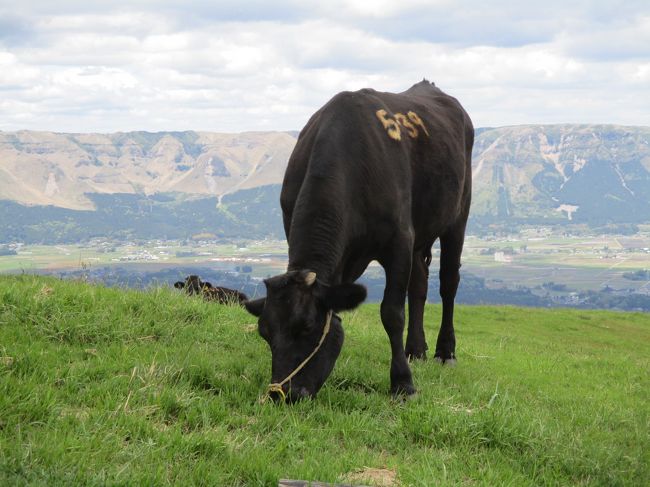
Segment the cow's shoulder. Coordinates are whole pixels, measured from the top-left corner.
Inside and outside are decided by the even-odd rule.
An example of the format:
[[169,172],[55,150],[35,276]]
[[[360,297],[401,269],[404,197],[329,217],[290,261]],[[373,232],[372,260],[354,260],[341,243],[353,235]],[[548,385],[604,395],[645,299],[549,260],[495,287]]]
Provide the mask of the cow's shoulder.
[[377,110],[385,109],[388,115],[402,112],[406,114],[410,111],[416,111],[418,115],[432,114],[436,119],[436,115],[446,118],[452,118],[458,120],[465,118],[465,111],[457,99],[449,95],[427,80],[415,84],[405,91],[398,93],[379,91],[370,88],[366,88],[355,91],[344,91],[337,94],[315,115],[314,120],[325,120],[329,118],[326,114],[332,114],[344,124],[346,120],[364,115],[375,114]]
[[384,103],[380,101],[381,93],[369,88],[365,88],[357,91],[342,91],[335,95],[311,117],[299,134],[296,148],[289,161],[290,173],[296,162],[300,165],[305,163],[318,141],[327,145],[331,144],[335,139],[339,140],[334,134],[355,134],[369,126],[369,117],[374,115],[375,111]]
[[449,110],[453,112],[460,113],[464,111],[459,101],[455,98],[447,94],[432,83],[424,79],[422,82],[414,84],[411,88],[399,94],[403,98],[420,104],[430,110],[438,111],[443,110]]

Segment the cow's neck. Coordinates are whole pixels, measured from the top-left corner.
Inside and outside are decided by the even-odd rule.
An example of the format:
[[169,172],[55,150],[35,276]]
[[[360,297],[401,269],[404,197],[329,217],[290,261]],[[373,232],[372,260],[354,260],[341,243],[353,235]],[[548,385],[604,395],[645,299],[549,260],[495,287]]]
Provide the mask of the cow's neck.
[[310,193],[309,201],[304,203],[299,200],[294,209],[289,238],[289,257],[288,270],[295,270],[307,269],[316,272],[318,279],[329,284],[340,282],[341,262],[344,253],[345,245],[344,224],[345,216],[339,201],[332,201],[326,192],[320,192],[322,196],[318,195],[319,191],[314,188]]

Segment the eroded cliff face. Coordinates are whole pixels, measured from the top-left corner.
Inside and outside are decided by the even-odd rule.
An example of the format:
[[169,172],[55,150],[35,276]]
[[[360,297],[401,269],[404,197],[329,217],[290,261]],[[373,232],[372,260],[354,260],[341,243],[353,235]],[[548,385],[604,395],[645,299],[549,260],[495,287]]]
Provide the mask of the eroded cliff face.
[[[267,132],[232,134],[188,132],[93,134],[68,134],[22,131],[12,133],[0,132],[0,200],[8,200],[28,205],[50,205],[71,209],[95,209],[89,194],[137,194],[176,193],[190,197],[223,197],[236,191],[281,183],[288,159],[296,141],[295,133]],[[473,200],[471,218],[485,220],[586,221],[596,219],[613,221],[650,220],[650,127],[629,127],[609,125],[567,125],[533,125],[478,129],[473,154]]]
[[288,158],[295,144],[295,136],[282,132],[227,134],[197,132],[90,134],[63,134],[48,132],[21,131],[12,133],[0,132],[0,198],[30,205],[50,205],[72,209],[93,209],[93,203],[85,194],[92,193],[132,193],[149,194],[174,192],[202,196],[221,196],[235,191],[281,182]]
[[515,218],[520,219],[541,218],[574,220],[579,214],[583,219],[598,215],[609,217],[614,220],[630,212],[646,212],[646,219],[650,221],[650,127],[629,127],[606,125],[553,125],[547,126],[531,125],[482,130],[476,140],[473,155],[473,201],[472,214],[476,217]]

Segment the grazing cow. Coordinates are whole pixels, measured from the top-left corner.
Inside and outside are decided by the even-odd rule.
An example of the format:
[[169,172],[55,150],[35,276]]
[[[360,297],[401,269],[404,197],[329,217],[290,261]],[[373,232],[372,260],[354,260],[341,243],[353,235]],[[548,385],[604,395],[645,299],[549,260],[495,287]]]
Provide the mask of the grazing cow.
[[[424,79],[403,93],[395,94],[366,89],[338,94],[312,116],[300,134],[285,173],[281,195],[283,222],[289,246],[288,272],[266,280],[267,297],[244,303],[248,311],[258,317],[259,333],[270,345],[272,356],[272,383],[269,387],[270,397],[292,401],[305,397],[314,397],[332,370],[343,343],[341,320],[333,312],[354,308],[366,298],[365,288],[355,283],[372,260],[377,260],[385,269],[386,283],[380,315],[390,341],[392,355],[390,378],[393,395],[415,393],[408,358],[425,358],[427,347],[422,323],[432,245],[440,237],[440,293],[444,309],[434,357],[442,363],[455,363],[454,301],[460,278],[459,269],[471,192],[471,155],[474,133],[470,118],[457,100]],[[409,305],[408,336],[404,348],[405,302],[407,295]]]
[[194,295],[198,294],[202,295],[205,300],[210,301],[215,301],[222,304],[229,304],[236,303],[243,305],[248,299],[246,295],[242,292],[224,287],[215,287],[209,282],[203,282],[197,275],[190,275],[183,281],[177,281],[173,286],[178,289],[185,289],[189,295]]

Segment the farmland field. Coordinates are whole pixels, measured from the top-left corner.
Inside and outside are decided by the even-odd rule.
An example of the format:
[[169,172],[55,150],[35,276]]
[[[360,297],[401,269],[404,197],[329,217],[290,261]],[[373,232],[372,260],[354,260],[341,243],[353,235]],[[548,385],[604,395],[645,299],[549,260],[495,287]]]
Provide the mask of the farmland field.
[[[140,485],[276,485],[279,478],[373,484],[364,474],[374,469],[386,473],[391,485],[642,485],[650,478],[649,433],[650,320],[648,314],[462,306],[457,307],[458,367],[442,367],[431,360],[412,363],[417,395],[406,401],[392,399],[388,394],[389,344],[378,319],[378,305],[365,305],[343,316],[347,339],[335,370],[316,399],[289,406],[259,402],[270,376],[270,353],[247,312],[239,308],[209,304],[160,288],[138,291],[112,289],[76,282],[26,275],[0,277],[0,485],[44,485],[115,484]],[[441,308],[428,305],[425,318],[429,344],[434,344]]]
[[[578,290],[597,290],[607,285],[614,288],[632,288],[650,293],[650,281],[632,282],[623,278],[623,274],[631,270],[650,268],[650,236],[642,233],[634,237],[619,237],[606,235],[587,237],[546,235],[539,237],[519,236],[511,239],[489,240],[468,237],[463,257],[464,265],[469,272],[493,281],[500,281],[509,286],[519,286],[532,287],[550,281]],[[495,251],[509,250],[500,261],[496,259]],[[493,252],[486,252],[487,248]]]
[[[650,295],[650,280],[631,281],[623,277],[623,273],[650,268],[650,232],[645,231],[634,236],[566,236],[549,233],[522,233],[511,237],[491,238],[467,237],[463,257],[463,270],[485,279],[488,286],[514,288],[521,287],[534,288],[548,282],[564,285],[574,291],[599,290],[607,286]],[[286,269],[287,245],[285,241],[272,241],[260,240],[237,243],[205,242],[154,241],[145,243],[97,242],[87,244],[47,246],[21,246],[15,255],[0,255],[0,273],[35,272],[53,272],[64,270],[118,266],[152,270],[177,267],[209,267],[216,270],[231,271],[244,264],[251,267],[251,276],[264,277],[282,272]],[[377,264],[372,264],[367,275],[374,277],[383,276],[383,272]],[[438,248],[436,244],[434,251],[433,274],[437,266]]]
[[0,272],[28,272],[71,269],[87,266],[93,267],[117,265],[130,265],[171,266],[201,264],[211,264],[217,266],[231,267],[233,262],[243,262],[252,261],[259,265],[268,264],[272,267],[277,266],[270,257],[282,259],[286,256],[286,243],[274,241],[270,242],[262,241],[253,243],[250,248],[233,244],[205,243],[188,244],[175,241],[153,241],[139,244],[125,242],[60,245],[37,245],[21,246],[17,254],[0,256]]

